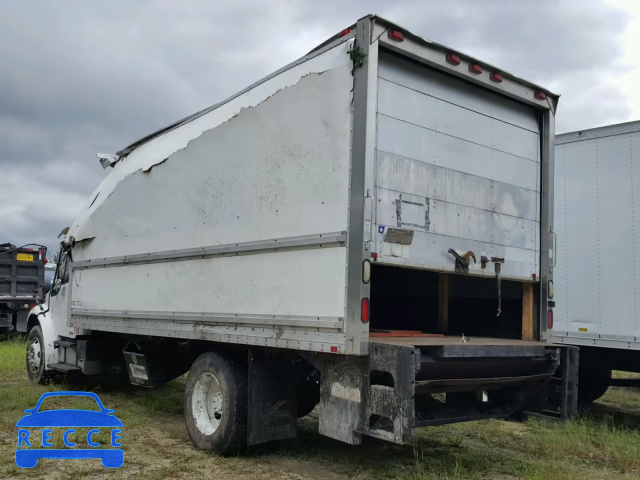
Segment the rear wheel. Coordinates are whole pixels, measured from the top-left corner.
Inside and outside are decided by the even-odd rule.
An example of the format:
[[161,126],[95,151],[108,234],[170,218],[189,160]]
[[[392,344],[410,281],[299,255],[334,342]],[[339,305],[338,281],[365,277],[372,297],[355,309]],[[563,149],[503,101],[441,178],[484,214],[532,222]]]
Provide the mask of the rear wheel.
[[298,389],[297,400],[297,417],[301,418],[311,413],[320,400],[320,374],[319,370],[314,370],[310,372],[303,372],[297,382]]
[[582,404],[590,403],[602,397],[607,391],[611,381],[611,377],[612,373],[611,369],[605,366],[599,365],[593,361],[581,363],[579,370],[579,385],[578,390],[579,402]]
[[246,447],[247,435],[247,383],[246,366],[229,358],[223,357],[212,352],[208,352],[199,356],[191,367],[186,384],[184,403],[185,419],[188,432],[193,444],[198,448],[222,454],[231,454],[239,452]]
[[45,369],[45,346],[42,331],[40,326],[36,324],[30,331],[27,338],[26,363],[27,371],[29,379],[34,383],[43,384],[47,383],[50,378],[50,374]]

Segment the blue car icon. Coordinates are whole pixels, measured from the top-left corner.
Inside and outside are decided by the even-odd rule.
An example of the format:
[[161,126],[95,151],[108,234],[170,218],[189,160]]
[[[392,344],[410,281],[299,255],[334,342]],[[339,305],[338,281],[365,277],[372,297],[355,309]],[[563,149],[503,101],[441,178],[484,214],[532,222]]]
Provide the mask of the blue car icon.
[[[53,449],[50,442],[52,430],[42,430],[42,448],[18,448],[15,453],[16,466],[23,468],[34,468],[40,458],[69,459],[84,459],[99,458],[103,466],[109,468],[117,468],[122,466],[124,462],[124,451],[120,448],[75,448],[75,443],[69,442],[68,435],[76,431],[69,427],[91,428],[87,434],[87,443],[93,447],[100,447],[99,443],[93,441],[93,436],[99,433],[101,427],[111,429],[111,447],[119,447],[120,429],[124,424],[113,414],[114,410],[105,408],[97,395],[91,392],[63,391],[46,393],[42,395],[34,408],[25,410],[26,414],[15,424],[19,429],[18,447],[24,446],[31,447],[29,428],[36,427],[49,429],[58,427],[67,428],[63,436],[64,444],[71,448],[61,449]],[[63,396],[77,397],[81,396],[93,398],[99,407],[99,411],[76,409],[61,409],[38,411],[46,398]]]

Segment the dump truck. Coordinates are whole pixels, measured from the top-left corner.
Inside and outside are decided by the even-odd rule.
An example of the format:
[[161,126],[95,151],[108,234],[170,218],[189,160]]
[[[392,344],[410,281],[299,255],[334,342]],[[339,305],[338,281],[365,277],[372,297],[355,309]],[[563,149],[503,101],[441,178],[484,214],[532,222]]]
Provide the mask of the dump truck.
[[555,293],[557,319],[553,336],[556,343],[580,346],[579,373],[579,401],[589,403],[603,396],[610,385],[640,387],[640,381],[633,379],[612,379],[612,370],[640,372],[640,329],[636,285],[640,264],[635,255],[635,240],[639,232],[640,199],[634,190],[640,183],[640,121],[626,123],[566,133],[556,137],[555,213],[558,238],[556,276],[558,283]]
[[0,334],[16,330],[23,333],[27,331],[27,323],[30,310],[39,303],[44,302],[45,292],[44,272],[46,261],[46,251],[45,247],[33,248],[28,246],[18,247],[10,243],[0,244]]
[[[572,392],[572,376],[554,374],[560,365],[568,371],[576,348],[553,345],[548,289],[553,276],[553,137],[557,95],[470,56],[425,40],[378,16],[367,16],[341,31],[304,56],[222,102],[179,121],[113,154],[99,154],[102,166],[112,170],[90,198],[67,233],[47,307],[36,308],[30,316],[27,364],[30,379],[39,382],[54,374],[111,375],[142,387],[155,387],[187,372],[184,407],[187,429],[195,447],[226,453],[268,441],[295,437],[297,418],[317,408],[320,434],[354,445],[367,436],[403,444],[417,427],[512,415],[540,408],[555,375],[557,391]],[[570,394],[560,398],[565,413],[572,407]]]

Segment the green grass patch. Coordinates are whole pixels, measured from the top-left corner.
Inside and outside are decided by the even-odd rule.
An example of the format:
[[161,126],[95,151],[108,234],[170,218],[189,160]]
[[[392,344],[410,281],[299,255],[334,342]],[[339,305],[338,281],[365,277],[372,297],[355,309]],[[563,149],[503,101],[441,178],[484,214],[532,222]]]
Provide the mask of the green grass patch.
[[[246,456],[223,458],[193,449],[184,426],[182,401],[185,378],[180,378],[158,389],[104,386],[97,383],[34,385],[28,381],[25,369],[25,337],[12,337],[0,343],[0,477],[103,478],[190,478],[199,477],[274,479],[329,478],[430,480],[435,479],[516,479],[539,480],[640,478],[640,392],[633,389],[612,388],[603,398],[572,421],[564,423],[537,418],[521,423],[493,420],[418,429],[410,445],[400,446],[366,438],[361,446],[349,446],[319,435],[317,414],[313,414],[299,421],[298,439],[267,444],[250,450]],[[125,451],[125,466],[116,471],[105,470],[97,460],[66,462],[45,459],[33,470],[20,470],[15,466],[13,458],[17,442],[16,422],[23,414],[24,409],[33,407],[43,392],[60,390],[84,390],[97,392],[106,408],[113,408],[123,423],[122,444]],[[79,429],[75,437],[81,446],[86,429]],[[108,435],[101,433],[93,438],[108,444]],[[54,445],[62,446],[61,435],[54,434]]]

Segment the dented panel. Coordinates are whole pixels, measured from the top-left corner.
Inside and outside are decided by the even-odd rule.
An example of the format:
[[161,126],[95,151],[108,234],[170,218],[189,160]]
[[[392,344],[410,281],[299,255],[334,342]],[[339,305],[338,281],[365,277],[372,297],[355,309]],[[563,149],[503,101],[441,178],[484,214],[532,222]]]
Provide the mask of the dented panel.
[[[508,277],[529,279],[539,274],[540,238],[540,139],[537,114],[532,108],[430,69],[384,53],[380,57],[377,115],[376,184],[375,197],[378,261],[453,272],[456,262],[449,250],[473,251],[477,259],[483,256],[505,258],[503,274]],[[399,228],[415,232],[412,244],[403,246],[386,240],[384,229]],[[472,265],[469,273],[492,276],[495,272]]]
[[377,186],[386,189],[426,198],[485,210],[535,221],[538,217],[539,191],[525,188],[502,181],[492,180],[448,167],[434,165],[430,163],[385,152],[379,150],[376,157],[377,169]]

